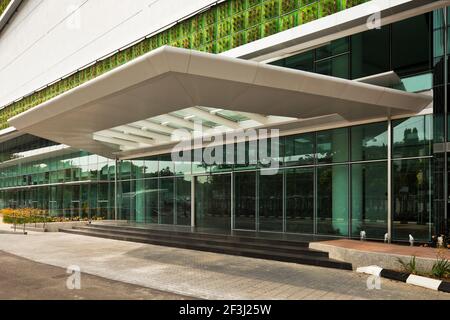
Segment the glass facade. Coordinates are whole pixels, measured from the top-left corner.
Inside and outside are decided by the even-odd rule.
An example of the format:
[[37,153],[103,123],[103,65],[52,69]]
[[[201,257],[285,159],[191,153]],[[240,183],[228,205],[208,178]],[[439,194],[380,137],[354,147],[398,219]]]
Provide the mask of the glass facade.
[[[276,174],[268,174],[264,165],[251,163],[243,164],[209,165],[193,162],[178,163],[171,160],[171,155],[167,154],[132,160],[115,161],[83,152],[54,151],[55,156],[27,162],[24,158],[1,164],[0,189],[0,207],[29,207],[47,210],[50,215],[72,218],[93,218],[114,219],[117,199],[117,219],[142,223],[190,226],[193,220],[198,227],[214,229],[313,234],[348,237],[359,237],[359,233],[364,230],[369,238],[382,239],[387,231],[387,163],[388,125],[386,121],[349,127],[280,137],[278,162],[280,166]],[[432,199],[432,116],[428,115],[392,121],[392,187],[393,239],[406,241],[411,233],[417,240],[428,240],[433,232]],[[248,161],[251,143],[245,145]],[[205,151],[193,150],[193,154]],[[115,181],[117,169],[117,186]]]
[[[348,79],[356,79],[393,70],[401,79],[401,84],[395,86],[396,89],[412,92],[431,89],[433,85],[433,69],[432,28],[433,14],[427,13],[385,26],[379,29],[370,30],[344,38],[335,40],[324,46],[273,62],[272,64],[280,66]],[[414,42],[410,37],[414,33]]]
[[[191,226],[212,229],[321,235],[359,238],[361,231],[365,231],[368,238],[382,240],[392,222],[393,240],[407,241],[410,233],[417,241],[427,241],[436,231],[436,224],[444,219],[442,213],[449,203],[445,187],[449,176],[447,152],[437,153],[436,143],[450,141],[447,117],[445,74],[449,72],[444,58],[448,51],[445,40],[448,32],[441,10],[333,41],[309,51],[274,62],[276,65],[349,79],[356,79],[392,70],[400,76],[402,84],[395,88],[410,91],[434,89],[434,114],[392,120],[391,162],[388,161],[388,121],[291,135],[280,138],[277,162],[280,167],[276,174],[267,174],[267,165],[252,162],[252,141],[234,145],[234,150],[241,146],[247,151],[244,163],[207,164],[203,162],[173,162],[170,154],[154,155],[138,159],[117,161],[84,152],[59,150],[53,142],[27,135],[0,144],[0,208],[38,208],[58,217],[116,219],[148,224]],[[388,221],[388,168],[392,169],[392,221]],[[301,6],[315,5],[316,1],[298,3],[292,10],[298,20]],[[192,155],[203,154],[207,149],[191,150]],[[251,7],[248,0],[244,11]]]

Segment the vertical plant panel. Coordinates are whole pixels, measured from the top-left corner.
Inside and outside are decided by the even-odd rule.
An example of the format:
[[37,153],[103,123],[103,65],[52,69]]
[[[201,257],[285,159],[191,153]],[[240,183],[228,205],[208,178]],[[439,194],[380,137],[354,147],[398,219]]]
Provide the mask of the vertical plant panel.
[[304,24],[317,19],[318,17],[318,5],[317,3],[313,3],[313,4],[307,6],[300,9],[300,24]]
[[264,13],[263,16],[264,20],[268,20],[276,17],[279,16],[279,1],[277,0],[265,0],[263,4]]
[[296,27],[298,24],[298,12],[294,12],[290,14],[288,14],[286,15],[281,18],[280,29],[280,31],[282,31],[290,29]]
[[[87,68],[70,77],[62,79],[50,88],[45,88],[24,99],[18,101],[0,109],[0,130],[8,126],[6,120],[11,116],[26,110],[83,83],[157,48],[166,45],[171,45],[214,53],[222,52],[300,25],[334,13],[344,9],[353,7],[370,0],[227,0],[210,8],[171,27],[147,38],[129,49],[120,51],[114,55]],[[0,13],[9,5],[10,0],[0,0]]]
[[324,17],[335,13],[337,12],[338,4],[338,0],[320,0],[319,5],[319,15],[320,17]]

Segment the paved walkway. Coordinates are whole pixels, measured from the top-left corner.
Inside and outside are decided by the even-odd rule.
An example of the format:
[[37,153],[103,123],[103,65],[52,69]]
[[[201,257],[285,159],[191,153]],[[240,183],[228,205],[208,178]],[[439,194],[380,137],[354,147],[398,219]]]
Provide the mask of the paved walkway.
[[134,285],[85,274],[81,274],[80,279],[80,290],[68,290],[66,283],[70,275],[65,269],[35,262],[0,251],[0,300],[14,300],[18,299],[25,300],[101,300],[105,299],[122,300],[164,300],[168,299],[172,300],[187,299],[191,298]]
[[366,283],[367,277],[353,272],[256,259],[134,243],[59,233],[31,233],[27,236],[0,233],[0,249],[38,262],[65,268],[70,265],[79,265],[82,272],[109,279],[188,296],[210,299],[450,299],[450,295],[383,279],[381,290],[368,290]]

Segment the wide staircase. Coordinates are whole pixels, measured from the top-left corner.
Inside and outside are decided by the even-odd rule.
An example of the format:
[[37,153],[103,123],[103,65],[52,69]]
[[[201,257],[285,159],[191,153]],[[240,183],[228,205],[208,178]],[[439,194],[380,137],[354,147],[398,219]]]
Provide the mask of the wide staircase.
[[281,240],[247,236],[226,235],[196,232],[150,229],[127,226],[100,224],[92,224],[84,226],[76,227],[73,229],[60,229],[61,232],[89,236],[142,243],[187,249],[233,255],[279,261],[324,267],[348,270],[353,269],[351,264],[330,259],[327,253],[309,249],[309,242],[303,241]]

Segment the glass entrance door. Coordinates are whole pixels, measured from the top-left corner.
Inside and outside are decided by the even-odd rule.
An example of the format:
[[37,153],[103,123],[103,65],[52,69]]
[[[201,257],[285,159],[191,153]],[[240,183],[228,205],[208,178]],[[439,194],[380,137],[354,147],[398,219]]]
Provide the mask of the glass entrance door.
[[195,177],[195,219],[197,227],[226,230],[231,230],[231,174],[218,174],[220,175],[199,176]]

